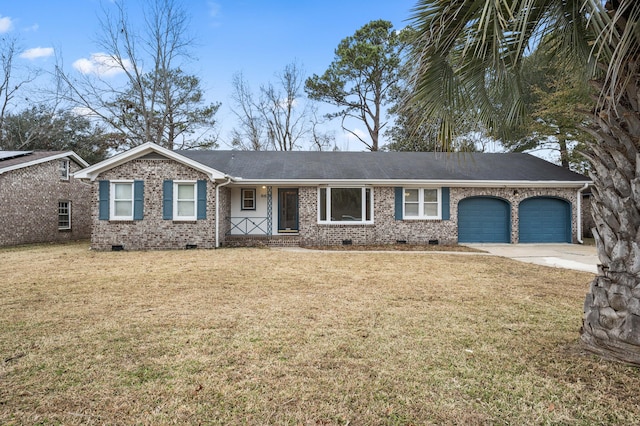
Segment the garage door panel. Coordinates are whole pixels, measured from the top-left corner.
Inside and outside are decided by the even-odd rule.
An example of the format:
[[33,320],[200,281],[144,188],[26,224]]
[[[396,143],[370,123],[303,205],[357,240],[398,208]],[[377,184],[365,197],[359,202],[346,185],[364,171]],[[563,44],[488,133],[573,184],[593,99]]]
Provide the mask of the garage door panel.
[[459,242],[468,243],[510,243],[510,208],[509,203],[501,199],[489,197],[472,197],[460,201],[458,205],[458,238]]
[[519,210],[519,241],[523,243],[558,243],[571,242],[571,207],[569,202],[561,199],[549,197],[538,197],[524,200],[520,203]]

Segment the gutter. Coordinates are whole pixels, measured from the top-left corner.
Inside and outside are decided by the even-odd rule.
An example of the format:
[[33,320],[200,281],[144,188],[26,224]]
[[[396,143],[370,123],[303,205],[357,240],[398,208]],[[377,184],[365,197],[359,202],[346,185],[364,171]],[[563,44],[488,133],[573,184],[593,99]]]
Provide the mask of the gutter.
[[579,188],[577,192],[577,240],[579,244],[584,244],[582,237],[582,192],[589,187],[589,183],[585,183],[583,187]]
[[340,186],[417,186],[462,187],[503,188],[528,188],[532,187],[541,188],[579,188],[584,185],[585,181],[516,181],[492,180],[488,181],[466,180],[411,179],[303,179],[260,179],[250,178],[248,179],[243,179],[242,183],[248,185],[261,185],[282,186],[286,185],[305,186],[319,186],[323,185]]
[[234,180],[228,175],[224,177],[228,180],[227,181],[216,185],[215,202],[215,249],[219,248],[219,204],[220,206],[219,197],[219,188],[229,184]]

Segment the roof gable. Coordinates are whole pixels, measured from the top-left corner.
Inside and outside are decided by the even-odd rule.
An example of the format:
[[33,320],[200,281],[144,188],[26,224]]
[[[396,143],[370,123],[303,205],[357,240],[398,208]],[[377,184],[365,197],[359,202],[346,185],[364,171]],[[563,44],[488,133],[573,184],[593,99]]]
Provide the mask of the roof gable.
[[74,177],[81,179],[95,180],[101,173],[128,162],[137,159],[144,157],[149,158],[165,158],[170,159],[204,173],[212,180],[228,178],[226,174],[215,169],[207,165],[165,148],[151,142],[148,142],[116,155],[101,162],[75,173]]
[[0,174],[13,170],[29,167],[38,164],[59,159],[68,158],[83,167],[90,166],[87,162],[79,156],[74,151],[0,151]]

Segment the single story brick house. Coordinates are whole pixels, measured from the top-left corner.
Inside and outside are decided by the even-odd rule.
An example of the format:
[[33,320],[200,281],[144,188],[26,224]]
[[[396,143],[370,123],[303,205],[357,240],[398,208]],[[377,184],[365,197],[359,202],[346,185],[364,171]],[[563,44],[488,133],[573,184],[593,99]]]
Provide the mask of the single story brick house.
[[0,218],[0,246],[6,246],[31,243],[64,241],[90,238],[91,221],[90,210],[91,186],[72,178],[73,173],[88,166],[84,160],[72,151],[0,151],[0,202],[3,212]]
[[92,248],[100,250],[205,248],[244,245],[306,246],[352,244],[449,244],[479,242],[580,242],[581,192],[591,183],[588,178],[527,154],[469,153],[460,154],[384,152],[171,151],[151,143],[146,143],[76,173],[76,177],[93,183]]

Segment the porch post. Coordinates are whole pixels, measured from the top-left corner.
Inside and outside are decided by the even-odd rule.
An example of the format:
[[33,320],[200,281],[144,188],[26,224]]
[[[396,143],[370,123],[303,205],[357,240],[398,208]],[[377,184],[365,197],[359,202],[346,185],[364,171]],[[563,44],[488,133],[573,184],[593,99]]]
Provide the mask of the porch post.
[[267,186],[267,225],[268,229],[267,231],[267,235],[271,236],[272,234],[273,223],[272,194],[272,186]]

